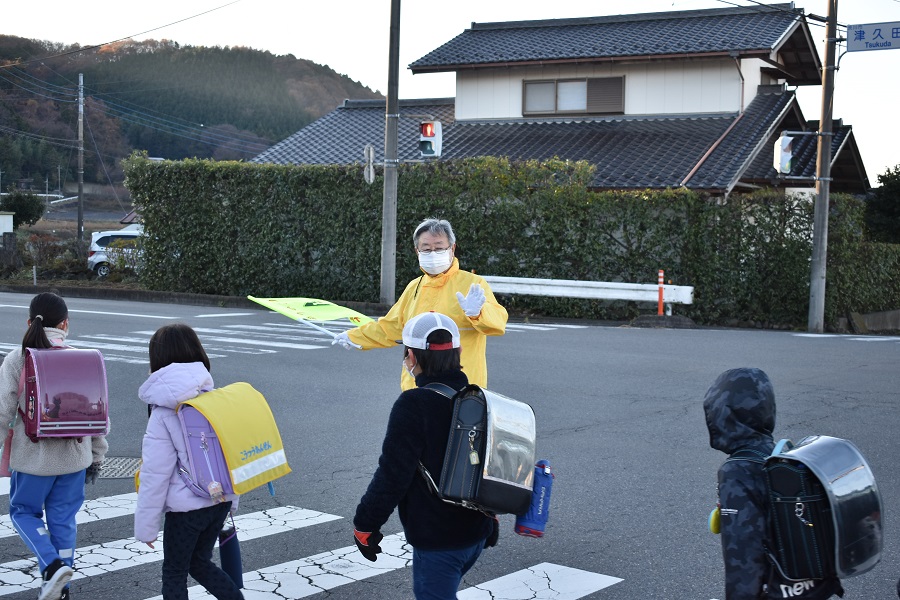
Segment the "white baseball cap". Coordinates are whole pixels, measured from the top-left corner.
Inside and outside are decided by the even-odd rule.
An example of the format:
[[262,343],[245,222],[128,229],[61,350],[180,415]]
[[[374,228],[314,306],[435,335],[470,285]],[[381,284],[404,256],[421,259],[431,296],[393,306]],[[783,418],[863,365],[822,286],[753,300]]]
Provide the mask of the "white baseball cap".
[[[403,328],[402,337],[403,344],[408,347],[425,350],[447,350],[460,347],[460,334],[456,323],[449,317],[443,314],[431,311],[417,315],[408,321]],[[451,342],[444,344],[430,344],[426,341],[430,334],[437,330],[444,330],[451,334]]]

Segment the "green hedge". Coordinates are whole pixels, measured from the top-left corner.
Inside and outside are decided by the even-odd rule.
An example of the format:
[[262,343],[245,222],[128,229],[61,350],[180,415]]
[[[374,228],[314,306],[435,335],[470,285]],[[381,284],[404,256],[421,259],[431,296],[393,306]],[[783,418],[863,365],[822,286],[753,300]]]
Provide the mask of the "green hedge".
[[[587,188],[593,174],[591,165],[558,160],[520,162],[486,157],[400,166],[398,184],[396,285],[398,292],[419,273],[411,238],[414,227],[426,216],[450,219],[458,236],[458,255],[464,268],[488,275],[653,283],[661,267],[673,284],[695,286],[695,304],[675,309],[701,323],[717,324],[737,320],[803,327],[807,319],[813,201],[766,191],[715,199],[684,190],[591,192]],[[338,301],[378,302],[379,298],[383,175],[379,172],[374,185],[364,183],[361,166],[281,166],[195,160],[157,162],[135,155],[125,161],[126,182],[145,226],[143,282],[152,289],[233,295],[322,297]],[[849,196],[832,196],[826,318],[829,325],[852,310],[864,312],[897,308],[900,251],[895,247],[864,242],[861,202]],[[503,303],[517,312],[576,317],[623,319],[656,309],[650,304],[510,296]]]

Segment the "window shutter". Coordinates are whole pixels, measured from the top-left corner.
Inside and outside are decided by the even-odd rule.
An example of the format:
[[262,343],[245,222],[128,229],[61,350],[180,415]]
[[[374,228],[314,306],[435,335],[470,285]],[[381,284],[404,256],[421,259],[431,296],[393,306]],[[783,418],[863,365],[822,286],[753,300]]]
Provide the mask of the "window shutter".
[[587,112],[594,114],[624,113],[624,77],[610,77],[608,78],[588,78],[587,83]]

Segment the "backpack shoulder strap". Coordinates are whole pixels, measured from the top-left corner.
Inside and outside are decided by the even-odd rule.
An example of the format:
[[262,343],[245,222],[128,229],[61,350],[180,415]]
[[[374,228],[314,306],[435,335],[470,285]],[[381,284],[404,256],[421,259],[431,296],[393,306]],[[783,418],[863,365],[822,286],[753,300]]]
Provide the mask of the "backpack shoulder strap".
[[744,460],[760,464],[765,464],[766,460],[770,455],[760,451],[748,448],[744,448],[736,451],[727,458],[725,462]]
[[453,398],[457,394],[457,390],[455,390],[448,385],[441,383],[436,382],[425,385],[423,389],[428,389],[440,394],[448,398]]

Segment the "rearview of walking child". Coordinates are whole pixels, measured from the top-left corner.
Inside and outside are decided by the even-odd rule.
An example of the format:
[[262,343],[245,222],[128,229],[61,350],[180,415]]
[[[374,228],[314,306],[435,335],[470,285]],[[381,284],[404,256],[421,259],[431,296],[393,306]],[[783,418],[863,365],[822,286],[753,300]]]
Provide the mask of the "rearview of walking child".
[[151,338],[149,344],[150,376],[140,388],[138,397],[150,406],[151,412],[143,441],[140,483],[135,519],[135,537],[152,548],[163,520],[162,596],[164,600],[188,600],[187,579],[188,573],[218,600],[243,600],[243,595],[230,577],[211,560],[216,539],[232,507],[237,508],[238,496],[226,493],[223,503],[199,496],[191,491],[179,472],[179,466],[188,464],[188,456],[180,422],[175,410],[178,404],[213,389],[209,360],[195,331],[186,324],[171,324],[158,329]]
[[0,368],[0,423],[6,425],[15,422],[10,448],[10,519],[22,540],[37,557],[43,579],[38,600],[69,600],[68,582],[72,578],[77,529],[76,514],[81,509],[85,496],[85,482],[95,482],[108,447],[105,437],[40,438],[33,442],[26,434],[22,416],[25,405],[24,378],[21,377],[25,361],[26,349],[44,349],[63,346],[69,329],[68,309],[63,299],[54,293],[47,292],[35,296],[30,304],[26,330],[21,347],[10,351]]
[[775,444],[772,436],[776,420],[776,407],[773,386],[766,373],[757,368],[736,368],[721,373],[705,395],[703,406],[712,448],[729,455],[718,471],[719,526],[725,570],[725,600],[750,600],[786,598],[782,591],[785,583],[791,588],[790,597],[805,600],[822,600],[844,593],[837,579],[809,580],[800,582],[786,581],[766,555],[771,546],[771,533],[769,523],[769,490],[764,470],[766,458],[773,452]]

